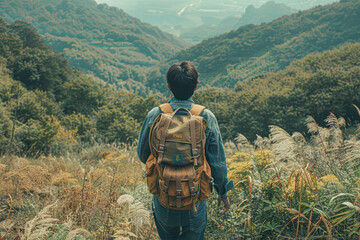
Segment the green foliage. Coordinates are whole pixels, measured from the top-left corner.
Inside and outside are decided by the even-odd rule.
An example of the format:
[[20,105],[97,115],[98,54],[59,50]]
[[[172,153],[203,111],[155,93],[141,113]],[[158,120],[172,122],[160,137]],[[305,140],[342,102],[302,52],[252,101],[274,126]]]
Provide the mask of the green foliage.
[[251,140],[256,140],[256,135],[267,136],[269,125],[277,125],[289,131],[304,131],[306,127],[303,123],[307,115],[311,115],[318,121],[323,121],[330,112],[354,121],[357,115],[351,104],[359,105],[360,94],[360,43],[345,45],[339,49],[335,49],[321,54],[310,55],[301,60],[294,62],[284,70],[276,73],[270,73],[266,75],[260,75],[244,82],[240,82],[236,85],[235,90],[216,90],[212,89],[202,90],[195,94],[194,98],[212,110],[219,119],[220,127],[227,130],[222,132],[226,139],[234,139],[237,133],[242,133]]
[[200,90],[195,93],[193,99],[196,103],[205,106],[213,112],[216,117],[220,127],[221,132],[226,139],[236,137],[231,134],[229,127],[229,120],[234,119],[234,111],[233,106],[235,99],[235,92],[225,90],[225,89],[210,88],[205,90]]
[[17,99],[21,97],[26,91],[26,90],[19,81],[15,81],[9,76],[10,72],[5,66],[0,63],[0,76],[1,80],[0,85],[0,98],[3,102],[7,102],[11,100],[12,99]]
[[34,48],[46,50],[48,47],[43,39],[32,26],[29,22],[24,21],[20,20],[15,20],[10,26],[11,31],[17,35],[18,36],[19,36],[22,41],[24,49],[25,48]]
[[321,52],[342,45],[347,42],[353,42],[360,41],[360,5],[359,1],[352,1],[348,2],[340,2],[324,6],[319,6],[315,8],[279,18],[269,23],[265,23],[258,25],[246,25],[236,30],[204,41],[199,44],[182,51],[165,62],[169,66],[174,62],[186,59],[192,61],[198,69],[204,85],[232,88],[239,81],[269,72],[275,72],[283,69],[296,59],[300,59],[311,53]]
[[16,0],[14,1],[0,3],[0,14],[8,22],[14,22],[12,28],[14,32],[20,36],[24,43],[25,47],[36,48],[46,48],[33,29],[26,22],[14,20],[21,19],[29,21],[44,35],[47,43],[54,49],[64,53],[72,65],[86,73],[91,74],[107,82],[114,83],[123,88],[141,91],[146,93],[143,84],[146,73],[150,67],[170,56],[187,45],[185,42],[166,33],[127,14],[123,10],[103,4],[98,4],[93,0],[75,1],[52,1],[42,0],[38,1]]
[[82,74],[78,73],[73,75],[71,79],[63,84],[61,91],[63,95],[61,98],[63,99],[63,105],[65,113],[69,114],[76,113],[81,113],[87,115],[91,114],[95,110],[101,105],[103,104],[105,92],[101,90],[99,86],[93,83],[91,78],[87,77]]
[[12,114],[17,120],[23,123],[25,123],[31,119],[37,120],[41,120],[44,118],[46,110],[36,98],[36,94],[33,92],[27,92],[18,99],[11,101],[10,103]]
[[66,127],[65,128],[76,132],[76,134],[79,139],[80,140],[84,142],[90,142],[92,137],[96,134],[94,123],[94,122],[89,119],[86,115],[79,113],[72,113],[74,114],[69,114],[63,117],[62,121],[62,125]]
[[85,143],[93,143],[93,141],[120,142],[134,142],[140,130],[140,124],[148,111],[165,100],[157,96],[141,97],[123,90],[117,90],[114,86],[98,83],[92,78],[76,70],[71,70],[66,59],[58,53],[43,45],[43,40],[27,22],[17,22],[10,24],[0,20],[0,26],[5,31],[0,34],[0,100],[1,104],[0,139],[1,144],[0,153],[9,152],[23,155],[60,154],[64,151]]
[[96,113],[97,119],[96,123],[96,127],[99,132],[104,135],[107,141],[133,142],[138,136],[140,125],[135,119],[124,113],[120,108],[114,107],[104,106]]
[[0,153],[6,151],[10,143],[12,134],[11,133],[12,124],[10,120],[10,115],[7,110],[4,106],[4,105],[0,100]]
[[18,130],[16,137],[19,143],[21,143],[20,150],[22,154],[31,156],[33,155],[37,156],[41,154],[46,154],[50,153],[52,145],[55,141],[59,128],[59,124],[55,118],[48,117],[42,120],[37,120],[31,119],[25,123],[22,128]]
[[18,80],[22,82],[29,89],[38,89],[51,92],[53,93],[57,93],[57,87],[64,83],[66,79],[66,71],[68,71],[68,64],[66,60],[58,54],[50,51],[41,50],[37,49],[33,49],[25,48],[20,55],[15,58],[13,62],[9,62],[8,68],[12,70],[14,80]]

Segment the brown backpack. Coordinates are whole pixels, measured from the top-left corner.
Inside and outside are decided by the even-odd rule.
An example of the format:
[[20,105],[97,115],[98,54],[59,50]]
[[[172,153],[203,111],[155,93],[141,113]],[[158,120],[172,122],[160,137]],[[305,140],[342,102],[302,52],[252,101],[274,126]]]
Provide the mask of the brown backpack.
[[[179,108],[174,113],[169,103],[160,105],[161,113],[154,122],[151,128],[149,136],[149,142],[151,153],[146,163],[146,174],[149,191],[153,194],[160,195],[160,202],[167,208],[178,210],[188,210],[192,208],[197,214],[196,205],[198,200],[202,201],[208,199],[211,189],[211,169],[205,157],[205,135],[206,123],[203,117],[199,116],[205,107],[196,104],[189,112],[187,109]],[[180,110],[187,114],[185,115],[175,114]]]

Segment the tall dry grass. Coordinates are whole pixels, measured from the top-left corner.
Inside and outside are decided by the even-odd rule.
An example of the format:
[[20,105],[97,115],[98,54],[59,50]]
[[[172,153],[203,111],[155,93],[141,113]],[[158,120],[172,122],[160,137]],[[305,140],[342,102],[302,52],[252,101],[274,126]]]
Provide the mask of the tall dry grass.
[[[220,215],[216,200],[216,194],[212,194],[208,202],[208,226],[206,232],[206,239],[360,239],[360,127],[356,126],[349,127],[343,119],[330,114],[323,125],[319,125],[312,117],[307,118],[308,131],[305,135],[301,133],[290,134],[276,126],[270,126],[270,134],[268,138],[259,136],[252,144],[241,133],[234,142],[226,142],[226,153],[228,157],[229,178],[233,179],[236,187],[230,192],[231,210],[224,215]],[[34,159],[8,155],[0,157],[0,239],[158,239],[151,212],[151,197],[142,178],[143,166],[137,158],[135,146],[95,144],[80,151],[64,152],[61,157],[43,156]]]
[[[141,176],[144,168],[137,159],[134,146],[97,144],[80,152],[66,153],[62,157],[44,156],[35,159],[25,158],[9,155],[5,155],[0,158],[0,239],[122,239],[129,239],[137,236],[148,239],[156,238],[148,199],[142,200],[146,194]],[[129,196],[133,200],[125,204],[120,201],[122,196]],[[135,198],[130,196],[134,193]]]
[[[270,138],[259,138],[251,145],[244,136],[239,135],[236,142],[226,144],[228,159],[229,175],[235,182],[235,188],[230,195],[232,207],[225,217],[217,215],[215,211],[210,211],[210,219],[207,230],[207,238],[212,239],[220,238],[231,239],[360,239],[360,147],[360,126],[349,127],[343,118],[337,118],[334,114],[330,114],[323,125],[319,125],[312,117],[308,117],[306,121],[308,131],[305,135],[297,132],[290,134],[276,126],[270,126]],[[210,201],[210,209],[215,206],[215,201]],[[221,233],[214,229],[222,229]]]

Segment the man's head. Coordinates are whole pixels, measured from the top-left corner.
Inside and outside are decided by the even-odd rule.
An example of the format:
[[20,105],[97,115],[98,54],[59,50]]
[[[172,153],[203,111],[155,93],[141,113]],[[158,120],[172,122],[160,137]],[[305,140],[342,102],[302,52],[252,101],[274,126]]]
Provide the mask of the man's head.
[[188,61],[182,61],[172,65],[169,69],[167,73],[167,80],[168,86],[170,90],[174,95],[175,99],[186,100],[192,96],[197,87],[198,81],[198,73],[196,69],[193,64]]

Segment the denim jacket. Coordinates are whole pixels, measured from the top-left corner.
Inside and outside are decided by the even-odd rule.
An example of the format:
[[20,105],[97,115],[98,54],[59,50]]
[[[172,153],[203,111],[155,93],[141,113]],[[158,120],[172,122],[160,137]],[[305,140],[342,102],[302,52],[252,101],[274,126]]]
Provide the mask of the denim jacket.
[[[215,116],[210,110],[206,109],[200,114],[206,120],[207,126],[205,132],[206,136],[205,151],[205,155],[211,169],[211,173],[214,180],[214,187],[218,194],[223,197],[227,196],[228,191],[233,188],[233,182],[228,180],[227,175],[226,159],[219,127]],[[154,107],[148,114],[142,126],[137,146],[137,155],[144,164],[150,155],[149,140],[149,133],[153,122],[161,112],[160,107]],[[173,110],[181,107],[190,110],[195,103],[191,98],[184,100],[179,100],[172,97],[169,102]]]

